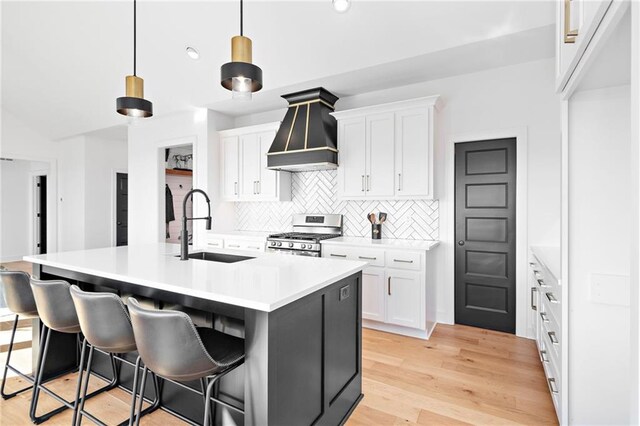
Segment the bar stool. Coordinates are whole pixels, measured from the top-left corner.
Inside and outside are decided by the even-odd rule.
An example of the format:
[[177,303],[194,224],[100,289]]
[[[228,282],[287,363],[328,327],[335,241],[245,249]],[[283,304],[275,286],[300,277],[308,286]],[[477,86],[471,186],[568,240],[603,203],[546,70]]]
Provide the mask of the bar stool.
[[[139,353],[145,366],[143,372],[140,394],[144,395],[145,379],[148,370],[164,379],[203,396],[205,409],[203,425],[207,425],[213,421],[210,415],[212,401],[242,414],[244,410],[220,400],[217,395],[212,395],[214,387],[220,378],[232,371],[244,362],[244,340],[221,333],[209,328],[196,328],[188,315],[179,311],[145,309],[131,296],[128,303],[134,334]],[[181,383],[194,380],[200,380],[202,392],[197,391]],[[180,415],[179,418],[191,424],[196,424]],[[141,399],[137,409],[139,414],[142,404]],[[140,416],[136,417],[136,426],[138,425]]]
[[[75,285],[71,285],[70,291],[82,332],[85,337],[83,344],[83,352],[87,343],[90,347],[86,366],[87,372],[84,376],[81,395],[76,395],[77,409],[76,425],[80,425],[84,415],[100,426],[106,424],[84,410],[94,350],[97,349],[109,354],[115,359],[125,363],[135,368],[129,417],[121,425],[128,424],[134,415],[138,377],[138,373],[140,369],[140,356],[138,356],[135,364],[116,354],[123,354],[133,352],[137,349],[130,318],[122,301],[115,293],[85,292]],[[159,407],[160,400],[157,379],[154,375],[155,399],[150,407],[144,410],[141,415],[149,413]]]
[[[75,423],[76,411],[76,401],[71,402],[66,400],[49,389],[42,384],[44,369],[46,363],[51,334],[52,330],[62,333],[77,334],[78,338],[81,330],[75,308],[69,292],[70,283],[62,280],[42,281],[31,278],[31,286],[36,304],[43,327],[41,338],[36,374],[36,378],[33,389],[33,395],[30,408],[30,417],[33,423],[38,424],[69,408],[74,410],[72,425]],[[40,416],[36,416],[37,407],[41,390],[64,405]],[[89,398],[113,388],[117,385],[118,373],[114,358],[110,356],[113,375],[113,379],[105,386],[93,392],[86,397]],[[83,343],[83,350],[80,357],[78,381],[76,387],[76,396],[79,392],[80,387],[86,346]],[[106,381],[106,378],[99,376]]]
[[[31,288],[29,284],[30,277],[27,273],[19,271],[0,271],[0,280],[2,283],[3,291],[5,300],[10,311],[15,314],[9,346],[0,391],[2,398],[6,400],[32,388],[34,382],[34,378],[26,375],[9,364],[14,344],[14,342],[20,315],[25,319],[36,318],[38,315],[37,309]],[[5,387],[7,375],[9,369],[31,384],[26,387],[9,394],[5,393]]]

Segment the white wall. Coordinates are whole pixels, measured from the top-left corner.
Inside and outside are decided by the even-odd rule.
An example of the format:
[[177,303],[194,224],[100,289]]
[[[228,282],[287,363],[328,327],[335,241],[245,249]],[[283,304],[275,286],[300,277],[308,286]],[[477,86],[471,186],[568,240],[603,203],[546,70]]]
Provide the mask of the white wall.
[[[164,241],[164,148],[171,146],[193,144],[194,165],[193,186],[202,189],[210,196],[214,230],[230,230],[233,225],[233,207],[231,203],[221,203],[219,195],[219,169],[217,169],[219,149],[217,130],[232,127],[233,121],[225,116],[203,109],[138,122],[129,126],[129,168],[129,244],[132,245]],[[201,216],[206,215],[206,203],[203,197],[198,196],[194,197],[194,215]],[[203,241],[204,221],[198,221],[194,227],[194,243],[199,244]]]
[[[569,366],[569,421],[574,424],[629,424],[630,360],[630,342],[629,281],[631,236],[629,230],[632,203],[631,188],[630,97],[629,85],[612,88],[580,92],[573,95],[569,103],[569,274],[570,279]],[[596,280],[602,281],[602,287],[596,287]],[[613,278],[599,277],[595,274],[604,274]]]
[[105,139],[92,136],[78,136],[57,142],[60,169],[59,176],[59,251],[64,251],[107,247],[113,245],[114,219],[114,209],[115,171],[127,170],[127,140]]
[[0,161],[0,192],[1,196],[0,215],[0,260],[4,262],[17,260],[30,252],[29,235],[28,231],[30,216],[29,206],[30,202],[29,197],[30,189],[29,185],[30,165],[27,161],[16,160],[14,161]]
[[[496,130],[526,128],[528,143],[528,245],[560,245],[560,101],[554,91],[554,59],[549,59],[475,73],[342,98],[336,103],[336,110],[342,110],[438,94],[442,96],[443,106],[438,113],[439,136],[435,148],[435,168],[436,196],[439,200],[440,216],[440,238],[442,242],[436,253],[438,292],[438,321],[452,323],[454,318],[453,231],[453,195],[447,187],[446,175],[451,164],[447,164],[445,155],[454,135],[491,132]],[[283,119],[285,109],[235,118],[235,126],[254,125]],[[528,267],[525,263],[518,268]]]
[[114,209],[116,183],[115,178],[116,171],[126,171],[128,160],[128,145],[126,140],[118,140],[87,137],[85,143],[85,249],[111,246],[115,226]]
[[[5,109],[0,109],[0,156],[9,158],[44,162],[48,164],[47,191],[47,203],[48,207],[47,218],[47,252],[53,252],[58,250],[57,202],[57,147],[54,142],[46,138],[28,126],[13,114]],[[4,203],[4,195],[0,199]]]
[[58,252],[85,249],[85,169],[86,165],[85,156],[85,137],[78,136],[57,142],[59,161],[59,173],[58,188],[59,192],[58,207],[58,225],[59,239]]

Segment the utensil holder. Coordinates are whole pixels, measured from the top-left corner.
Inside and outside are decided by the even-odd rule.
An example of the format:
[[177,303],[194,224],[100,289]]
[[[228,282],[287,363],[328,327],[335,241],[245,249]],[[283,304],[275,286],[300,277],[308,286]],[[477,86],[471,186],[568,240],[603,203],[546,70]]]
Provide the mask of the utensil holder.
[[382,224],[372,224],[372,239],[377,240],[381,239],[382,229]]

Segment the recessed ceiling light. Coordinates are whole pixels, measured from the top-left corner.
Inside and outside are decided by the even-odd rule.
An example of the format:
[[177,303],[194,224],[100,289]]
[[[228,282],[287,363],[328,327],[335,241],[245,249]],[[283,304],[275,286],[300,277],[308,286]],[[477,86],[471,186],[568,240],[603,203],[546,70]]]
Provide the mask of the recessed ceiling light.
[[199,59],[199,53],[196,48],[191,47],[187,47],[186,50],[187,55],[192,59],[195,60]]
[[351,1],[349,0],[332,0],[333,6],[336,11],[340,13],[344,13],[345,12],[349,9],[351,5]]

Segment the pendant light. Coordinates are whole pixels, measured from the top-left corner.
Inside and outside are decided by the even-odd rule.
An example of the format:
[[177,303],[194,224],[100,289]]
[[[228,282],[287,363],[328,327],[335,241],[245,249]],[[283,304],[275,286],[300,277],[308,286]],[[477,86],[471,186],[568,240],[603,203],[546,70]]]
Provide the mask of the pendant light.
[[136,75],[136,18],[136,0],[133,0],[134,9],[133,14],[134,19],[133,32],[133,75],[126,76],[126,96],[117,98],[117,113],[131,117],[142,117],[144,118],[153,116],[152,103],[144,98],[144,80]]
[[253,92],[261,91],[262,85],[262,70],[257,66],[252,63],[252,43],[251,39],[243,35],[243,0],[240,0],[240,36],[235,36],[231,39],[232,61],[224,64],[221,68],[221,83],[224,88],[232,91],[232,99],[250,100]]

